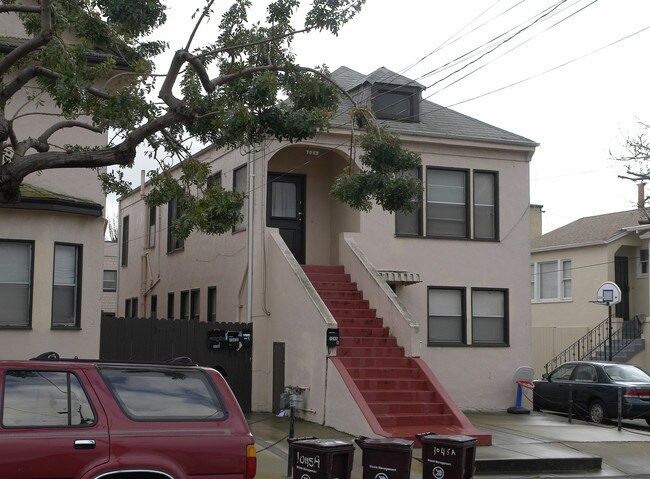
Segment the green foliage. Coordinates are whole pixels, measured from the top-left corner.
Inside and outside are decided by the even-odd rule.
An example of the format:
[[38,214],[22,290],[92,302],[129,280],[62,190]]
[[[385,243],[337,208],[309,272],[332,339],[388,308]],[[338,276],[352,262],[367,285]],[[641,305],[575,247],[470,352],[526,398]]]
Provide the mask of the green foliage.
[[356,209],[364,211],[370,211],[373,200],[385,210],[392,212],[400,211],[405,212],[412,212],[416,204],[419,204],[423,189],[420,179],[409,174],[413,169],[419,167],[421,163],[419,155],[404,148],[401,144],[398,136],[382,126],[368,126],[366,133],[360,138],[359,143],[363,150],[361,157],[361,162],[365,169],[357,173],[349,171],[338,176],[335,180],[331,192],[336,199],[347,204]]

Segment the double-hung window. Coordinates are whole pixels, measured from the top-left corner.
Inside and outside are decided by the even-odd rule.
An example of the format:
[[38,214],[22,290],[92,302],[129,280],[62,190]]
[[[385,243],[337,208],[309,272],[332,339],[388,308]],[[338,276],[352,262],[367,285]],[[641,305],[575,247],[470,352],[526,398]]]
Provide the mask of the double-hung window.
[[465,292],[464,288],[432,288],[428,289],[428,344],[463,344],[466,340],[466,331],[465,327],[466,321],[465,296]]
[[508,332],[508,298],[506,290],[477,288],[472,290],[472,344],[481,344],[500,345],[507,344]]
[[560,260],[544,261],[531,264],[531,300],[534,302],[559,301],[566,301],[572,299],[572,262],[569,258]]
[[81,245],[62,244],[56,243],[54,250],[54,271],[52,301],[52,327],[80,327],[81,294]]
[[103,292],[116,292],[117,288],[117,270],[103,270]]
[[172,228],[177,219],[179,219],[181,215],[181,209],[178,203],[178,199],[175,197],[169,201],[168,206],[167,235],[167,251],[168,253],[183,249],[184,245],[184,242],[173,234]]
[[637,277],[648,277],[649,271],[650,271],[649,266],[649,248],[639,248],[637,251]]
[[[425,205],[424,224],[422,220],[423,216],[422,204],[411,213],[396,212],[395,232],[397,236],[423,236],[435,238],[451,238],[485,240],[495,240],[499,238],[498,219],[498,176],[496,172],[475,170],[434,167],[427,167],[425,177]],[[415,177],[420,177],[420,169],[414,169],[407,173]]]
[[33,278],[33,254],[34,246],[32,241],[12,241],[0,240],[0,306],[0,326],[11,327],[29,327],[31,323],[31,313]]
[[[233,191],[239,193],[247,193],[247,165],[243,165],[234,170],[233,175]],[[233,232],[246,231],[247,223],[248,198],[246,197],[241,211],[242,215],[242,220],[233,227]]]

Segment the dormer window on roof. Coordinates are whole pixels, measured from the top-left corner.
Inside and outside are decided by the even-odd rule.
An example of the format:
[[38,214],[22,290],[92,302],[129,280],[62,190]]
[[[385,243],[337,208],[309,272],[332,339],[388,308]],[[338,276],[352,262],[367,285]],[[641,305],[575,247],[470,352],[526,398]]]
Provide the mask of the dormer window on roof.
[[378,119],[392,120],[408,122],[419,122],[421,95],[421,88],[414,86],[405,86],[377,83],[372,85],[371,92],[372,108],[375,114]]

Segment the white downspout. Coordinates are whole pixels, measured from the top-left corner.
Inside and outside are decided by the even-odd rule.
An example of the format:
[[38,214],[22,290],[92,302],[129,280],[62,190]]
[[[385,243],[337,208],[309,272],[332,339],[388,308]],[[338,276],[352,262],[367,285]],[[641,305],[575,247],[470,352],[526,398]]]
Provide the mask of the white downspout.
[[249,153],[248,170],[249,174],[248,189],[248,210],[247,239],[248,253],[247,276],[247,296],[246,323],[248,324],[252,323],[253,282],[253,232],[254,190],[254,148],[252,143],[249,148]]

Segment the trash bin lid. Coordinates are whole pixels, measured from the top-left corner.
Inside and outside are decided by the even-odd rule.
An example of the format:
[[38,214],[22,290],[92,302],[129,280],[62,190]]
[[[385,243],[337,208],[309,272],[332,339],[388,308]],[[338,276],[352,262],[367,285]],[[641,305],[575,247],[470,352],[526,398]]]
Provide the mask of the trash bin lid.
[[354,440],[362,449],[367,448],[377,449],[394,450],[396,449],[401,450],[411,450],[415,441],[397,438],[369,438],[361,436]]
[[306,447],[314,449],[325,449],[329,450],[344,449],[354,449],[353,444],[341,440],[331,439],[325,439],[312,438],[308,439],[301,439],[291,442],[292,446]]
[[415,435],[423,444],[442,444],[446,445],[467,446],[473,445],[477,443],[477,439],[473,437],[464,435],[446,435],[427,434],[423,435]]

